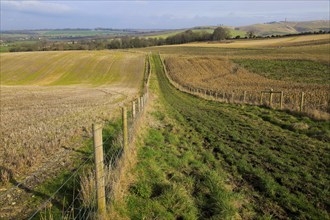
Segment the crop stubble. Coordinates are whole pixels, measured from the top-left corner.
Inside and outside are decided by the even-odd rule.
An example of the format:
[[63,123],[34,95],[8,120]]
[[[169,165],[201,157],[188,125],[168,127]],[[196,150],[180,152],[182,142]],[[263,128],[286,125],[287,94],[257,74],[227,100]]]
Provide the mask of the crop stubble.
[[[20,180],[53,158],[64,149],[77,149],[83,139],[90,136],[92,123],[105,121],[113,119],[119,112],[117,107],[123,103],[134,98],[137,94],[143,79],[144,55],[131,53],[96,51],[74,51],[72,52],[46,52],[5,54],[1,55],[1,134],[0,161],[2,173],[9,171],[14,178]],[[4,174],[1,180],[3,184],[9,181]]]

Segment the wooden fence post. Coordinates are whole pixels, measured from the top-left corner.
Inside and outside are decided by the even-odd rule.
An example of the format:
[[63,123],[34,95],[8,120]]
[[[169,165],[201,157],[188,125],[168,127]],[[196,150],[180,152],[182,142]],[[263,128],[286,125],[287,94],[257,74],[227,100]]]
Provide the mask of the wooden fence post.
[[234,99],[235,93],[232,93],[231,98],[231,102],[234,103]]
[[272,99],[273,93],[273,89],[270,89],[269,103],[269,107],[272,107]]
[[92,128],[93,130],[93,136],[94,154],[96,173],[96,182],[98,213],[101,217],[105,217],[106,211],[106,207],[105,186],[104,165],[103,159],[104,161],[103,154],[103,149],[102,130],[102,126],[100,125],[93,124]]
[[260,105],[262,105],[263,92],[261,92],[260,101]]
[[141,96],[140,99],[141,99],[140,104],[141,102],[141,111],[145,110],[144,109],[143,96]]
[[283,91],[281,91],[280,102],[280,109],[283,109],[283,94],[284,96]]
[[300,112],[304,111],[303,110],[304,100],[304,92],[301,92],[300,106]]
[[136,112],[135,101],[132,101],[132,114],[133,120],[136,116]]
[[246,99],[246,93],[248,92],[244,91],[243,94],[243,103],[245,103]]
[[142,112],[141,111],[141,102],[140,104],[141,101],[139,97],[138,96],[137,101],[138,113]]
[[128,147],[128,135],[127,118],[127,111],[126,107],[122,107],[122,121],[123,125],[122,123],[123,128],[122,126],[123,132],[123,145],[124,151],[126,151]]

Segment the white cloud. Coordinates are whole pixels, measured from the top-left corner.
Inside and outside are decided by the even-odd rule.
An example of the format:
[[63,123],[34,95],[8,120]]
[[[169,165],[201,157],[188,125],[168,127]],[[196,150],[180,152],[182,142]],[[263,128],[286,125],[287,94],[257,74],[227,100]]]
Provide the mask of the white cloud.
[[31,13],[44,14],[61,14],[70,12],[72,9],[68,6],[64,4],[56,3],[47,1],[39,1],[35,0],[27,1],[12,1],[4,0],[6,1],[1,1],[1,7],[4,9],[1,11],[11,10],[15,11]]

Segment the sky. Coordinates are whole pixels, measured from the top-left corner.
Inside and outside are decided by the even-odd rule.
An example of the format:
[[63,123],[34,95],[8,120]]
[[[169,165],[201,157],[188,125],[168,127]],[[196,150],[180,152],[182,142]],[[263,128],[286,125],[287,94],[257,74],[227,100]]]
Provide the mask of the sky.
[[116,1],[96,0],[92,1],[84,0],[48,1],[50,0],[0,0],[1,7],[0,11],[1,13],[0,30],[7,30],[37,29],[72,28],[95,28],[99,27],[110,28],[159,29],[173,29],[207,25],[243,26],[251,24],[285,20],[292,21],[323,20],[329,20],[330,8],[328,0],[320,1],[316,0],[304,1],[288,1],[284,0],[272,1],[252,1],[248,0],[236,1],[172,1]]

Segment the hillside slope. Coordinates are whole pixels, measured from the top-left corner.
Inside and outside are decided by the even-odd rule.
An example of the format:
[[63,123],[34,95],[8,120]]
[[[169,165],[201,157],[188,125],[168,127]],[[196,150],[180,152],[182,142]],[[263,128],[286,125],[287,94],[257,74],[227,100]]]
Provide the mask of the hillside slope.
[[318,20],[314,21],[294,22],[283,22],[285,21],[278,22],[274,22],[262,24],[257,24],[239,27],[235,29],[245,31],[252,31],[258,35],[264,36],[275,35],[294,34],[304,32],[324,31],[329,31],[330,29],[330,21],[328,20]]
[[[148,34],[144,35],[145,37],[150,38],[165,38],[173,36],[184,32],[188,30],[192,30],[194,32],[202,32],[213,33],[214,29],[218,27],[216,26],[204,26],[200,27],[196,27],[184,29],[178,29],[163,31],[158,31],[151,34]],[[240,30],[235,30],[235,28],[230,26],[226,26],[225,28],[228,28],[230,33],[231,38],[232,37],[235,37],[239,35],[241,37],[245,37],[246,33],[246,31]]]
[[143,54],[102,51],[69,51],[65,52],[38,52],[16,53],[0,54],[1,62],[0,74],[1,78],[1,85],[75,85],[79,84],[92,85],[100,85],[119,84],[126,87],[135,87],[137,82],[141,81],[143,77],[144,62],[145,58]]

